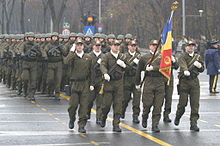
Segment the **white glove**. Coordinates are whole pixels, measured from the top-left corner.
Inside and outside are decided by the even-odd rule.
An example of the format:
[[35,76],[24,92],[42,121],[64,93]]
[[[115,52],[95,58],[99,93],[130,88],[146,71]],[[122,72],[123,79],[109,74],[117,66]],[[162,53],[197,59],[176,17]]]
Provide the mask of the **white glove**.
[[136,58],[132,61],[136,64],[138,64],[139,63],[139,59]]
[[141,88],[141,86],[139,85],[135,85],[135,88],[138,90],[142,89]]
[[125,61],[123,61],[119,59],[118,59],[116,63],[120,66],[124,68],[126,67],[126,64],[123,62]]
[[104,75],[104,79],[108,81],[110,81],[110,77],[106,72]]
[[90,86],[90,90],[93,91],[94,90],[94,86]]
[[171,59],[174,64],[176,61],[175,57],[173,56],[171,56]]
[[70,50],[71,52],[75,52],[76,45],[74,43]]
[[97,61],[98,65],[99,64],[101,63],[101,59],[100,57]]
[[184,75],[186,76],[190,76],[190,72],[188,71],[184,71]]
[[220,74],[220,69],[218,71]]
[[153,66],[151,64],[150,66],[148,65],[147,64],[146,71],[152,71],[153,70]]
[[196,68],[201,68],[202,67],[201,63],[200,63],[197,61],[196,61],[192,64],[194,64],[194,66],[198,67]]

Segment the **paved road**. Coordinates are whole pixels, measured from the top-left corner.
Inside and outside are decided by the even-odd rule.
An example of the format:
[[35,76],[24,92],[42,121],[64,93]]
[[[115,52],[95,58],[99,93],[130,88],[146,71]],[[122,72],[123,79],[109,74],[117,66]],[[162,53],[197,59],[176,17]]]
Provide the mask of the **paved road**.
[[[64,96],[60,102],[37,93],[36,102],[29,101],[22,97],[16,96],[16,92],[8,89],[4,85],[0,83],[0,146],[7,145],[43,145],[47,146],[66,145],[73,145],[85,146],[89,145],[118,146],[144,146],[148,145],[152,146],[161,145],[175,145],[179,146],[194,145],[199,145],[216,146],[220,145],[220,95],[216,96],[209,96],[208,89],[208,77],[204,73],[200,75],[201,83],[201,90],[200,119],[198,123],[200,128],[200,132],[191,132],[189,129],[189,117],[190,111],[188,106],[185,114],[181,120],[181,124],[177,127],[172,123],[166,124],[161,121],[159,126],[162,132],[158,133],[151,133],[151,119],[148,120],[149,126],[146,130],[141,125],[133,124],[131,118],[132,114],[130,104],[124,121],[123,119],[121,125],[123,132],[121,133],[116,133],[112,132],[111,118],[109,118],[106,128],[101,128],[95,124],[95,111],[93,110],[92,118],[91,119],[86,126],[87,132],[86,134],[79,134],[77,131],[78,128],[76,123],[76,130],[68,130],[68,116],[67,112],[68,102],[68,97]],[[178,98],[176,94],[176,90],[175,88],[171,118],[174,119]],[[112,113],[110,113],[108,117],[112,117]],[[220,86],[217,87],[220,91]]]

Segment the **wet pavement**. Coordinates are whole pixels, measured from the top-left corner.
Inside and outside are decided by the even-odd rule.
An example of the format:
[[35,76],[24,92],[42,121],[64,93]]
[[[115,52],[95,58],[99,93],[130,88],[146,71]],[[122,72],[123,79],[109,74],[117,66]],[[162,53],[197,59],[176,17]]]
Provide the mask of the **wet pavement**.
[[[92,145],[115,146],[141,146],[171,145],[184,146],[188,145],[209,146],[216,146],[220,145],[220,94],[214,96],[210,96],[208,90],[208,76],[204,73],[200,75],[201,92],[200,111],[200,118],[197,125],[200,127],[200,132],[193,132],[189,130],[190,126],[189,117],[190,111],[189,104],[187,107],[186,112],[182,118],[178,127],[171,123],[165,123],[161,120],[159,127],[161,131],[160,133],[152,133],[151,128],[151,118],[148,119],[148,126],[145,130],[140,124],[134,124],[132,121],[132,116],[131,103],[130,103],[126,113],[125,119],[121,121],[122,133],[116,133],[112,131],[112,121],[111,123],[112,111],[109,115],[106,127],[102,128],[95,123],[95,105],[92,111],[92,115],[86,126],[87,134],[81,134],[77,132],[78,128],[76,121],[74,130],[68,130],[68,115],[67,111],[68,105],[68,97],[63,95],[61,101],[57,101],[44,95],[37,93],[36,98],[36,102],[29,101],[23,97],[16,95],[16,91],[12,91],[0,82],[0,146],[9,145],[26,145],[24,146],[33,145],[37,145],[54,146],[58,145],[65,146],[63,145],[82,146]],[[174,120],[175,116],[175,112],[177,107],[178,97],[175,88],[172,107],[171,119]],[[220,87],[218,84],[218,88],[220,91]],[[176,79],[175,84],[178,82]]]

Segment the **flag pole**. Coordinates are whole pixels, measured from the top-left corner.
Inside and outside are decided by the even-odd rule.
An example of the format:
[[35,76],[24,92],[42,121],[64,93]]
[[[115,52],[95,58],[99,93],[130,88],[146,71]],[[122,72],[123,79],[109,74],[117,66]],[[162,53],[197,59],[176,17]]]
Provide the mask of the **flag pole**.
[[[179,2],[175,1],[176,2],[173,2],[171,6],[171,11],[172,9],[169,21],[169,24],[172,19],[174,12],[178,7],[179,6]],[[147,66],[150,66],[151,65],[153,60],[154,60],[156,53],[161,43],[161,35],[157,46],[154,52],[152,57],[151,58],[149,62],[147,62]],[[141,88],[143,84],[145,79],[146,79],[146,75],[144,73],[144,77],[141,83],[140,84]]]

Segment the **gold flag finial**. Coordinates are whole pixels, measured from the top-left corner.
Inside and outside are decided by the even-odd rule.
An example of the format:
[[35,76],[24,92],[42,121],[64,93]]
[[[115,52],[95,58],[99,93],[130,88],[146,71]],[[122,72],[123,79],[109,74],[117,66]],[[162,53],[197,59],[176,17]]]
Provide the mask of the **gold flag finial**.
[[179,2],[178,1],[174,1],[176,2],[173,2],[171,8],[172,10],[176,10],[179,6]]

